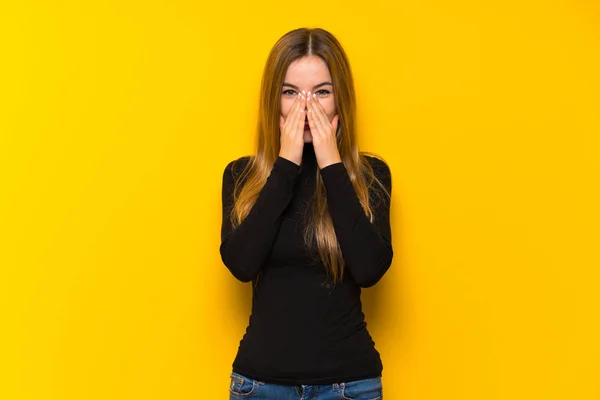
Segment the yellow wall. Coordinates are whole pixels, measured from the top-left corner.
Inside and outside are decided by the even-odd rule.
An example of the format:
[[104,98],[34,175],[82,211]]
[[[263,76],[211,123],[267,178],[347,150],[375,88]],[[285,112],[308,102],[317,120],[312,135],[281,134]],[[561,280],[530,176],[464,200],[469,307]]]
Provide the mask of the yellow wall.
[[260,75],[269,49],[282,34],[299,26],[322,26],[337,35],[349,54],[357,83],[361,149],[379,153],[390,163],[394,177],[393,226],[395,257],[391,270],[379,284],[363,293],[369,326],[384,361],[384,392],[389,400],[512,399],[600,399],[600,256],[599,252],[600,4],[593,1],[394,1],[202,2],[188,0],[4,1],[0,7],[0,225],[3,229],[0,243],[2,328],[0,399],[162,399],[227,399],[230,367],[249,316],[250,285],[236,282],[220,261],[221,176],[226,162],[252,151]]

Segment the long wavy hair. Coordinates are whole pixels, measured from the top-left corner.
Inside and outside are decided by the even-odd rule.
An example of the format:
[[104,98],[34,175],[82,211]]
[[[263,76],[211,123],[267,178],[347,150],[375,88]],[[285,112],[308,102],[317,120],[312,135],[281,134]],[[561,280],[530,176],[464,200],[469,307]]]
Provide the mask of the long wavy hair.
[[[376,153],[359,152],[355,131],[356,102],[354,85],[350,65],[346,54],[338,40],[329,32],[320,28],[300,28],[288,32],[277,41],[271,50],[265,65],[261,84],[257,136],[257,149],[255,155],[250,156],[249,161],[236,180],[234,192],[234,206],[230,215],[232,227],[239,225],[249,213],[268,177],[280,150],[280,131],[279,120],[281,112],[281,99],[283,82],[288,68],[293,61],[308,56],[318,56],[327,64],[332,79],[335,107],[338,116],[337,143],[341,158],[360,201],[365,213],[373,223],[374,218],[370,204],[369,188],[374,181],[380,186],[389,199],[390,194],[376,176],[370,163],[365,156],[369,155],[380,158]],[[315,172],[316,178],[316,190],[311,200],[303,235],[306,246],[310,248],[314,239],[317,246],[319,256],[334,284],[342,280],[344,269],[344,262],[328,209],[325,187],[318,168]],[[258,281],[259,274],[255,279],[255,286]]]

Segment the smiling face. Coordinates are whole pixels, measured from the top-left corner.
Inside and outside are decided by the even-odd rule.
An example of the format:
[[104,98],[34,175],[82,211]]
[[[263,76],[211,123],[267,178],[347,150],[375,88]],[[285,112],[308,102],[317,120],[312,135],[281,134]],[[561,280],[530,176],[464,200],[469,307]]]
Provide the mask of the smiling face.
[[[286,118],[295,100],[295,96],[303,91],[315,93],[320,103],[324,109],[330,122],[331,122],[336,113],[334,99],[333,88],[330,75],[329,70],[326,64],[320,57],[314,56],[306,56],[292,62],[287,69],[283,85],[281,91],[281,115]],[[308,123],[307,117],[305,117],[304,142],[312,142],[312,136]]]

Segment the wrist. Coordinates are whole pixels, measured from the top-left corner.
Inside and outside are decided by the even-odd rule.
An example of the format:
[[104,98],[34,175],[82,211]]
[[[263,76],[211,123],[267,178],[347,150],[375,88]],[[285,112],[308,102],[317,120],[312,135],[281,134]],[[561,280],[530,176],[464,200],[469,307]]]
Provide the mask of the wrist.
[[301,164],[301,159],[298,158],[300,157],[295,157],[284,152],[280,152],[279,155],[279,157],[284,158],[287,160],[296,164],[299,165]]

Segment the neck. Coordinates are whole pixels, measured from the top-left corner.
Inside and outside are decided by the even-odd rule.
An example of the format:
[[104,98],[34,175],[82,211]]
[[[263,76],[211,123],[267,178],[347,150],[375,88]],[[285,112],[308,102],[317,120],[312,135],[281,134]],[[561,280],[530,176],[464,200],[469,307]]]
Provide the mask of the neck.
[[315,169],[317,165],[316,156],[314,151],[314,147],[312,143],[304,143],[303,154],[302,152],[301,170],[303,175],[307,174],[312,175],[312,173]]

